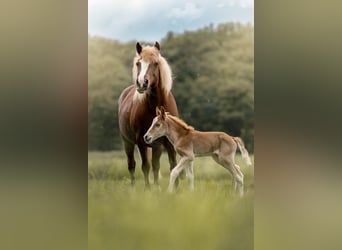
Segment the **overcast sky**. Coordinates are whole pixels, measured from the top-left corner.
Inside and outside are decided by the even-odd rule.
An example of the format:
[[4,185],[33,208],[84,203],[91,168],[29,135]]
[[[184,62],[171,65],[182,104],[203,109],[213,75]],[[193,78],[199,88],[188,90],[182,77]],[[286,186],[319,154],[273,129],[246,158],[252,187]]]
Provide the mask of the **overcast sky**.
[[216,26],[217,24],[230,21],[254,24],[254,0],[202,0],[194,1],[172,0],[88,0],[88,32],[92,35],[97,35],[126,42],[131,40],[148,41],[160,41],[165,36],[168,31],[179,33],[185,30],[194,30],[205,26],[211,23]]

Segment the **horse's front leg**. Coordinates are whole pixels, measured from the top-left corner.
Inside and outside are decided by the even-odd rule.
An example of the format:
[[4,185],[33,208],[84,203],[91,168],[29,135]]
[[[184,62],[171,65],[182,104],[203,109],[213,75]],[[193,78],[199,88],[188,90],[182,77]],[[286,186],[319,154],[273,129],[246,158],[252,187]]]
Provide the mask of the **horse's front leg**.
[[142,170],[144,175],[145,183],[145,188],[149,189],[150,185],[149,180],[149,176],[150,164],[148,160],[147,146],[146,144],[142,142],[138,142],[138,148],[141,156],[142,164]]
[[[175,168],[177,164],[176,157],[176,152],[173,145],[169,142],[169,140],[165,137],[164,143],[164,147],[166,148],[168,155],[169,162],[170,166],[170,173]],[[177,188],[179,184],[179,179],[178,177],[175,181],[175,184]],[[184,177],[184,171],[182,171],[180,175],[182,177]]]
[[127,158],[128,169],[130,174],[131,180],[131,185],[133,186],[135,183],[135,163],[136,165],[134,158],[134,144],[130,143],[124,141],[124,147]]
[[152,167],[154,179],[154,184],[157,186],[159,186],[159,177],[160,163],[160,159],[162,152],[162,145],[157,145],[152,148]]
[[187,157],[182,157],[177,165],[171,172],[170,176],[170,180],[168,190],[169,193],[173,192],[174,188],[175,182],[180,173],[189,165],[192,160],[191,158]]

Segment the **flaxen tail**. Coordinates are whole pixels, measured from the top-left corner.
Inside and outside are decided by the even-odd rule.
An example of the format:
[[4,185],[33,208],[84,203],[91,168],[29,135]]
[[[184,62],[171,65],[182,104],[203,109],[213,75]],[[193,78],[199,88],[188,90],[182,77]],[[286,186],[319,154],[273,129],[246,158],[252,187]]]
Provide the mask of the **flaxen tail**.
[[248,166],[252,165],[251,158],[250,160],[249,154],[245,147],[243,140],[239,137],[233,137],[234,140],[237,144],[241,153],[242,157],[246,162]]

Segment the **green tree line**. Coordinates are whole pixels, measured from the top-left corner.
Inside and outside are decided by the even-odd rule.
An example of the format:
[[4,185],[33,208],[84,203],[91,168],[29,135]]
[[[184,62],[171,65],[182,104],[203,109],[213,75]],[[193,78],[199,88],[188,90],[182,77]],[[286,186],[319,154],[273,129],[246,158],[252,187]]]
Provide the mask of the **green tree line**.
[[[160,41],[162,54],[168,61],[173,72],[174,82],[172,91],[176,100],[181,118],[198,130],[209,131],[224,131],[231,135],[242,137],[246,144],[247,149],[253,152],[254,148],[254,26],[235,23],[225,23],[215,27],[211,25],[195,31],[187,31],[181,34],[170,32]],[[135,54],[135,41],[124,43],[99,37],[88,36],[88,150],[110,150],[122,148],[117,121],[117,115],[118,97],[123,89],[132,84],[132,61]],[[154,41],[138,41],[144,43],[153,45]]]

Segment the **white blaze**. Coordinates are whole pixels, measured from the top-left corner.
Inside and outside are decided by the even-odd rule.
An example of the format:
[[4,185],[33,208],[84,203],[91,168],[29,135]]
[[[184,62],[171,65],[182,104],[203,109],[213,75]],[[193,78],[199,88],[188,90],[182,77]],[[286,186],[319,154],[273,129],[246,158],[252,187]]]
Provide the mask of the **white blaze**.
[[158,118],[159,117],[155,117],[152,122],[152,123],[150,127],[146,133],[145,135],[149,135],[151,130],[156,122],[157,122]]
[[138,81],[140,85],[141,87],[144,82],[144,77],[147,71],[149,64],[150,63],[147,63],[143,60],[140,61],[141,65],[141,70],[139,75],[138,76]]

